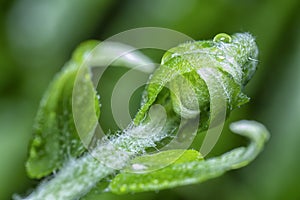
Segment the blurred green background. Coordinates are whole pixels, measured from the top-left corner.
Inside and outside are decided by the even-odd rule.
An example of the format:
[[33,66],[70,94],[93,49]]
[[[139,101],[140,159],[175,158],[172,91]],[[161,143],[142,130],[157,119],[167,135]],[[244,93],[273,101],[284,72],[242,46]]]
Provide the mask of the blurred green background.
[[[118,196],[109,194],[95,195],[95,199],[188,199],[263,200],[300,199],[300,174],[299,170],[300,162],[299,150],[300,136],[300,0],[213,0],[209,1],[199,0],[151,0],[125,0],[121,1],[109,0],[39,0],[0,0],[0,189],[0,200],[10,199],[13,193],[24,193],[37,182],[26,178],[24,164],[27,154],[27,146],[31,136],[31,126],[42,95],[55,73],[59,71],[79,43],[88,39],[96,39],[103,40],[112,35],[131,28],[150,26],[155,26],[173,29],[188,35],[197,40],[212,38],[216,33],[223,32],[230,33],[248,31],[256,37],[260,51],[258,72],[245,90],[252,100],[248,105],[232,113],[229,122],[241,119],[255,119],[265,124],[271,133],[271,138],[264,151],[255,161],[245,168],[227,173],[223,176],[198,185],[193,185],[152,193]],[[231,134],[226,128],[211,156],[219,154],[238,145],[245,144],[245,141]]]

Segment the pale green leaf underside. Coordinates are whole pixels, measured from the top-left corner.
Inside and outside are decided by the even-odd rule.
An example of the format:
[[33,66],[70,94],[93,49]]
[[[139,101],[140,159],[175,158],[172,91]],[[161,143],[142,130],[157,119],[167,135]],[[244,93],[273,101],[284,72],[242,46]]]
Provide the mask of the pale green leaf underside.
[[[114,193],[121,194],[133,192],[155,191],[168,188],[191,184],[200,183],[209,179],[217,177],[230,170],[240,168],[251,162],[259,153],[262,149],[269,136],[269,134],[265,127],[259,123],[254,121],[242,121],[231,124],[231,130],[236,133],[244,136],[250,139],[250,144],[246,147],[239,147],[218,157],[213,158],[206,160],[200,159],[196,156],[193,160],[190,160],[192,151],[188,149],[179,160],[185,160],[185,162],[176,162],[164,168],[148,173],[141,174],[135,173],[130,173],[125,171],[117,175],[112,181],[109,186],[109,189]],[[158,156],[156,161],[153,157],[153,162],[160,162],[161,156]]]

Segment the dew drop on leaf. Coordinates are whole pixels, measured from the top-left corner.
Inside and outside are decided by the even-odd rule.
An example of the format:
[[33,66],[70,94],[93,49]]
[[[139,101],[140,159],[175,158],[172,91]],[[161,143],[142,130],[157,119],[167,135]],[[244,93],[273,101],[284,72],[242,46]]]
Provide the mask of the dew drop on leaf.
[[223,61],[225,58],[225,56],[221,54],[217,54],[219,55],[216,55],[216,59],[219,61]]
[[132,164],[132,166],[131,166],[133,170],[139,171],[140,170],[144,170],[148,168],[144,165],[142,164],[134,163],[136,164]]
[[219,33],[221,34],[217,34],[214,38],[213,40],[214,42],[218,42],[231,43],[232,41],[231,35],[230,37],[228,34],[224,33]]

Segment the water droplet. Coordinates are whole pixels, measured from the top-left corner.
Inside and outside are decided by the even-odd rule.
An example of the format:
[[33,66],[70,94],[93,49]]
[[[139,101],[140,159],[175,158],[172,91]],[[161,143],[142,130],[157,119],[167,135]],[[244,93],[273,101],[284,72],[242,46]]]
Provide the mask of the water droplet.
[[225,56],[221,54],[217,54],[219,55],[216,55],[216,59],[219,61],[223,61],[225,58]]
[[128,185],[124,184],[120,187],[120,192],[126,192],[127,190],[127,186]]
[[159,180],[155,179],[151,182],[153,182],[153,184],[158,184],[159,182]]
[[228,34],[224,33],[219,33],[221,34],[217,34],[214,38],[213,40],[214,42],[218,42],[231,43],[232,41],[232,39]]
[[[133,191],[135,191],[137,189],[137,185],[135,184],[131,184],[130,186],[129,184],[129,189]],[[144,187],[139,187],[142,188]]]
[[144,170],[148,168],[144,165],[142,164],[134,163],[136,164],[132,164],[132,169],[134,170],[138,170],[136,171],[140,170]]
[[219,61],[223,61],[225,58],[225,56],[219,55],[217,57],[218,62]]

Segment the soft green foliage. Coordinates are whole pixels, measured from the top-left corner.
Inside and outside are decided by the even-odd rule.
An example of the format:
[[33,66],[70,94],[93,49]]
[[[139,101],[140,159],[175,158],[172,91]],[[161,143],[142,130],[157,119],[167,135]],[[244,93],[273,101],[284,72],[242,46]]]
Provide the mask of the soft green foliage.
[[[85,150],[79,138],[73,121],[72,104],[72,94],[74,82],[78,68],[79,68],[85,57],[89,52],[92,49],[99,43],[95,41],[90,41],[79,46],[75,52],[71,61],[67,63],[60,73],[56,75],[53,81],[50,85],[41,102],[40,107],[35,120],[34,129],[34,136],[31,145],[29,157],[26,166],[27,171],[29,176],[33,178],[40,178],[48,175],[55,170],[59,169],[62,165],[70,156],[77,157]],[[100,110],[97,98],[95,98],[96,107]]]
[[[164,87],[168,84],[172,92],[171,99],[173,104],[173,108],[176,113],[186,118],[191,118],[197,115],[198,104],[200,108],[201,118],[201,130],[207,129],[208,124],[210,101],[207,84],[201,75],[201,69],[216,69],[217,71],[213,72],[222,86],[226,97],[228,112],[248,102],[249,98],[244,95],[241,90],[252,77],[256,69],[257,64],[255,60],[257,58],[258,50],[253,38],[249,33],[240,34],[236,34],[232,36],[223,33],[217,35],[214,39],[209,41],[189,42],[180,45],[169,50],[162,58],[162,64],[155,72],[150,80],[144,96],[145,101],[135,119],[135,124],[142,120],[149,107],[157,100],[160,101],[159,95]],[[195,102],[191,101],[191,92],[196,94]],[[221,38],[225,36],[230,39],[227,40]],[[176,92],[177,97],[172,93]]]
[[[35,124],[35,133],[32,143],[29,158],[27,162],[27,171],[30,177],[39,178],[46,176],[56,169],[60,171],[50,180],[43,182],[27,199],[53,198],[66,200],[78,198],[84,195],[106,177],[116,172],[111,166],[124,170],[112,180],[108,188],[115,193],[141,192],[151,190],[156,190],[194,183],[198,183],[218,176],[229,170],[244,166],[254,159],[261,150],[268,136],[267,132],[263,126],[255,122],[241,122],[233,125],[233,131],[250,138],[251,142],[247,148],[243,147],[237,148],[218,157],[204,160],[196,150],[170,150],[151,155],[143,155],[150,148],[158,148],[166,139],[174,137],[174,129],[178,129],[179,121],[183,120],[188,127],[189,120],[198,120],[199,111],[201,115],[198,133],[207,129],[212,116],[210,112],[212,95],[220,95],[215,91],[209,91],[209,86],[206,79],[205,72],[209,73],[216,78],[216,84],[221,85],[221,92],[225,97],[228,113],[250,100],[242,92],[243,88],[251,78],[256,68],[256,59],[258,51],[253,37],[247,33],[230,35],[224,34],[219,34],[212,40],[185,43],[169,50],[162,59],[162,64],[153,74],[145,91],[141,108],[134,119],[134,123],[122,132],[102,140],[92,151],[92,155],[100,155],[100,162],[88,154],[82,154],[85,150],[78,137],[73,120],[72,105],[72,93],[75,77],[79,67],[98,42],[93,41],[80,46],[73,55],[72,59],[63,70],[54,80],[42,100]],[[161,130],[158,124],[164,121],[158,110],[151,109],[154,104],[160,104],[165,108],[168,119]],[[100,113],[98,100],[94,92],[95,100],[89,103],[96,106],[97,114]],[[150,136],[146,138],[136,137],[137,134],[146,135]],[[91,80],[88,76],[89,87],[93,87]]]
[[[214,1],[176,0],[138,0],[126,1],[104,0],[79,0],[71,1],[49,0],[38,1],[28,0],[1,0],[0,5],[0,114],[0,199],[11,199],[11,195],[17,193],[26,195],[34,187],[38,180],[29,180],[24,165],[28,155],[28,143],[32,135],[32,126],[39,102],[51,80],[69,58],[73,50],[80,42],[90,38],[105,39],[115,34],[133,27],[167,27],[188,35],[197,40],[208,38],[221,31],[231,32],[250,31],[255,37],[260,51],[258,70],[243,92],[253,100],[231,113],[219,141],[210,153],[210,157],[217,156],[241,144],[242,138],[230,133],[227,127],[230,122],[242,119],[256,119],[266,125],[272,134],[272,138],[266,146],[264,151],[254,163],[243,169],[231,172],[214,180],[202,184],[198,184],[155,192],[121,195],[107,193],[95,195],[93,200],[154,200],[167,199],[178,200],[211,199],[234,200],[267,200],[300,199],[300,180],[295,174],[299,174],[300,158],[297,154],[300,140],[299,128],[300,108],[300,66],[300,0],[251,1],[219,0]],[[118,78],[122,71],[111,68],[107,72],[101,92],[101,126],[106,130],[118,130],[111,115],[110,117],[109,99],[105,101],[109,96],[104,91],[110,91],[114,84],[112,80]],[[147,50],[146,54],[159,64],[163,52],[156,50],[154,55]],[[139,106],[138,99],[129,103],[136,111]],[[204,134],[199,134],[196,146],[200,145]]]
[[[240,147],[230,151],[218,157],[212,158],[205,160],[198,154],[194,151],[188,150],[183,153],[181,157],[170,165],[156,171],[139,173],[140,170],[126,170],[126,169],[115,177],[110,184],[109,187],[112,192],[120,194],[132,192],[155,191],[168,188],[173,187],[202,182],[209,179],[219,176],[229,170],[240,168],[246,165],[254,159],[259,154],[269,137],[269,133],[263,125],[254,121],[240,121],[231,125],[231,129],[236,133],[244,136],[250,138],[250,144],[246,147]],[[161,156],[162,153],[155,155],[150,159],[149,158],[139,157],[133,160],[131,163],[137,163],[142,166],[149,166],[153,163],[156,165],[166,161],[164,160],[169,157],[172,152],[163,152],[164,156]],[[153,162],[149,163],[148,159]]]

